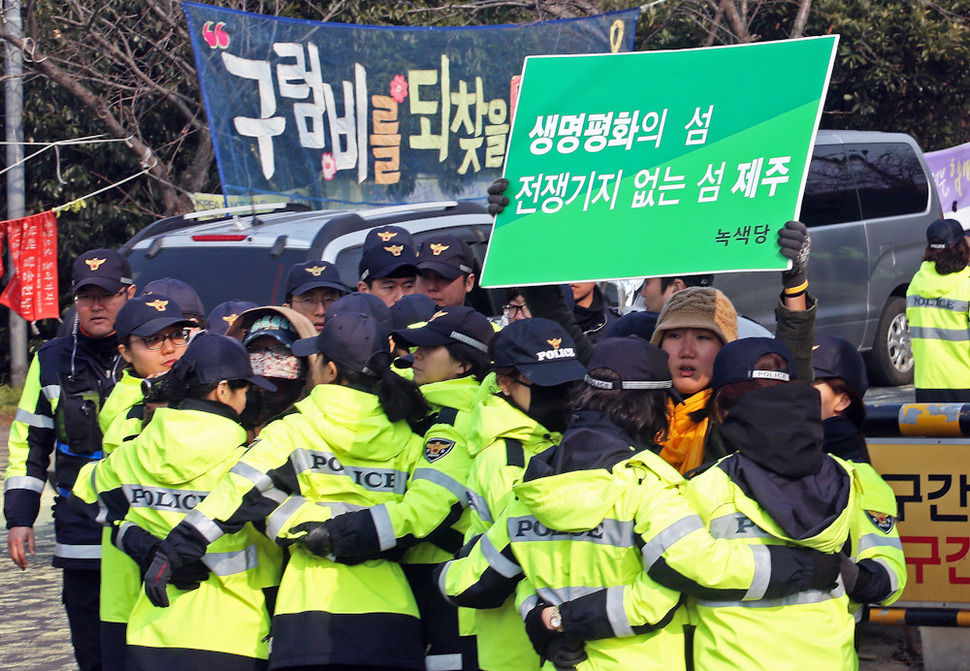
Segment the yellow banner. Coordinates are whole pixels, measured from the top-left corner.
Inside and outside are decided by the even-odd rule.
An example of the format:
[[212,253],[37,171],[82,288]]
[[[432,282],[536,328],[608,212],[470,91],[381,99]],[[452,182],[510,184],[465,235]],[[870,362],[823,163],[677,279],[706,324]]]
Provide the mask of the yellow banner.
[[900,601],[966,606],[970,601],[970,513],[967,502],[970,495],[970,439],[909,438],[895,439],[869,438],[868,447],[872,465],[895,491],[898,507],[898,524],[908,571],[908,583]]

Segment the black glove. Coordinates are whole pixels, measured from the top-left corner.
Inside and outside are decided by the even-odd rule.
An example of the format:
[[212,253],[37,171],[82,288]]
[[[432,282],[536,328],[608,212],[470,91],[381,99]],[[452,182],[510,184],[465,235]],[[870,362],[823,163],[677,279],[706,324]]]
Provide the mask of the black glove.
[[208,578],[209,573],[209,569],[202,560],[194,560],[183,565],[179,568],[172,571],[170,583],[178,589],[186,591],[191,591],[199,588],[200,584]]
[[364,509],[339,515],[329,520],[324,523],[329,535],[330,552],[339,557],[372,557],[381,553],[380,542],[374,520],[369,509]]
[[291,530],[293,532],[306,532],[303,536],[296,539],[297,544],[298,543],[317,556],[326,557],[331,554],[332,550],[330,538],[330,534],[325,522],[304,522],[294,526]]
[[525,626],[526,632],[534,649],[543,661],[547,658],[547,650],[553,639],[558,637],[558,632],[548,629],[542,620],[542,612],[545,608],[550,607],[550,604],[540,600],[536,606],[527,614],[525,621]]
[[162,541],[154,555],[144,577],[146,595],[155,607],[169,607],[169,601],[166,590],[167,585],[171,582],[173,571],[182,566],[181,558],[171,550],[167,542]]
[[495,216],[502,212],[506,206],[508,206],[510,201],[508,197],[501,195],[509,188],[509,181],[505,178],[499,178],[494,181],[488,189],[488,214]]
[[846,594],[851,595],[854,589],[859,576],[859,568],[854,560],[844,554],[840,554],[840,570]]
[[132,523],[125,523],[123,527],[113,526],[111,533],[112,544],[120,549],[138,564],[141,575],[143,579],[160,546],[162,540],[139,526]]
[[582,662],[589,658],[585,651],[585,644],[583,640],[558,636],[550,642],[547,648],[547,655],[548,661],[552,662],[556,669],[560,671],[565,671],[574,669]]
[[796,221],[788,221],[778,234],[778,242],[782,255],[792,261],[791,270],[783,271],[782,278],[785,289],[790,289],[804,284],[806,280],[806,269],[811,247],[811,240],[807,232],[807,228],[803,223]]
[[836,588],[841,566],[841,553],[827,554],[819,552],[812,552],[812,578],[810,584],[810,589],[825,591],[830,591]]

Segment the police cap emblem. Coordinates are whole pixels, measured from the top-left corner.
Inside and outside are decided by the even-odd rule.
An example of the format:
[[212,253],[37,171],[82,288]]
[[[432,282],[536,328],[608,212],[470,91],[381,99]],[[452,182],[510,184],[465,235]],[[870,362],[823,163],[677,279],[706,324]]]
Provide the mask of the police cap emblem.
[[104,258],[93,258],[91,259],[86,259],[85,262],[89,267],[93,271],[97,271],[100,266],[108,259]]
[[170,301],[165,300],[157,299],[154,301],[145,303],[146,306],[151,307],[155,309],[159,312],[163,312]]
[[384,242],[388,242],[398,234],[394,231],[379,231],[375,234]]
[[392,246],[387,246],[383,247],[384,250],[390,253],[395,257],[400,256],[404,248],[404,245],[394,245]]
[[449,249],[449,245],[445,245],[436,243],[431,243],[429,246],[434,256],[439,256],[443,252]]
[[309,267],[305,268],[305,271],[311,274],[316,277],[320,276],[320,275],[326,268],[325,264],[324,266],[317,266]]

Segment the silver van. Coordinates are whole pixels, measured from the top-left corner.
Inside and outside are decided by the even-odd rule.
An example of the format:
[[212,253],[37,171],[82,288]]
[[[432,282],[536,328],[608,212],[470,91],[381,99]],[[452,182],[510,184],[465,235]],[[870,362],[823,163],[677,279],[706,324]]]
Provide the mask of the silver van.
[[[912,383],[913,361],[905,312],[905,291],[920,263],[925,247],[925,228],[942,214],[941,204],[921,150],[912,137],[904,134],[858,131],[819,131],[806,185],[799,219],[809,227],[813,247],[808,268],[809,290],[819,301],[816,335],[840,335],[856,345],[867,357],[871,384],[899,385]],[[761,273],[717,274],[714,285],[729,296],[740,313],[774,329],[773,307],[780,288]]]

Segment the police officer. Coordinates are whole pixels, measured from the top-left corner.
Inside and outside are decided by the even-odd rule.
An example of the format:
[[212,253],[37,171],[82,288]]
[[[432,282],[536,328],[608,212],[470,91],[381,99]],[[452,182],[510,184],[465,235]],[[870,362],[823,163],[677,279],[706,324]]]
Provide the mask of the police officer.
[[[169,372],[155,381],[150,396],[169,405],[158,410],[140,435],[122,445],[103,461],[86,466],[80,473],[70,501],[73,507],[115,528],[115,542],[135,558],[144,574],[162,538],[219,482],[245,451],[246,433],[240,424],[250,383],[272,389],[264,379],[253,375],[246,350],[235,338],[203,333],[195,338]],[[128,668],[141,670],[177,668],[241,670],[266,669],[270,618],[264,590],[277,586],[283,562],[280,550],[249,524],[215,541],[201,562],[180,568],[164,596],[170,608],[156,608],[140,590],[127,619]],[[140,535],[136,543],[129,540],[132,534]]]
[[427,295],[440,307],[452,305],[466,305],[466,295],[475,287],[475,258],[468,244],[453,235],[437,235],[427,239],[423,242],[418,254],[417,263],[419,270],[417,285],[418,292]]
[[[145,419],[145,402],[141,382],[166,373],[185,351],[191,329],[197,324],[185,318],[177,303],[159,292],[130,299],[119,311],[115,323],[119,351],[126,366],[99,414],[99,422],[103,435],[103,452],[108,455],[124,442],[131,440],[141,433]],[[103,669],[124,670],[126,661],[126,627],[130,613],[141,590],[141,579],[138,567],[111,542],[110,529],[105,529],[102,536],[102,572],[100,606]]]
[[27,566],[27,553],[34,554],[34,525],[38,512],[52,451],[55,455],[55,523],[56,539],[53,566],[64,569],[63,600],[68,616],[76,658],[82,671],[101,668],[98,604],[101,531],[98,525],[61,505],[83,464],[102,458],[101,432],[98,426],[98,411],[122,373],[114,320],[120,308],[136,293],[128,261],[112,249],[97,249],[83,253],[72,265],[72,285],[76,315],[72,333],[43,344],[32,361],[9,437],[10,458],[6,473],[4,510],[8,531],[8,554],[22,570]]
[[[578,361],[572,340],[558,324],[542,317],[512,323],[497,334],[490,344],[494,370],[482,383],[476,403],[468,445],[472,459],[467,484],[472,512],[466,542],[486,532],[500,515],[511,496],[513,484],[520,480],[530,459],[558,442],[566,424],[567,412],[565,401],[570,387],[585,376],[585,367]],[[504,595],[488,609],[474,612],[480,667],[488,671],[530,670],[537,667],[539,660],[529,643],[513,600]]]
[[395,344],[416,349],[407,359],[413,360],[413,378],[434,412],[411,427],[424,438],[424,450],[411,475],[403,500],[341,515],[326,522],[333,554],[340,558],[362,559],[393,549],[408,549],[401,562],[420,608],[428,668],[449,671],[478,669],[472,617],[460,619],[457,609],[442,598],[430,575],[437,564],[452,558],[461,547],[468,524],[466,482],[471,460],[467,443],[479,384],[489,372],[488,344],[495,333],[488,319],[468,306],[441,307],[424,325],[393,331]]
[[917,402],[970,403],[970,337],[967,326],[970,315],[970,250],[961,224],[954,219],[939,219],[930,224],[926,232],[928,244],[921,265],[907,289],[907,315],[912,346]]
[[291,266],[286,279],[286,297],[283,305],[293,309],[310,320],[318,333],[322,330],[325,317],[332,302],[351,292],[343,283],[335,265],[325,261],[309,261]]
[[402,296],[415,293],[418,272],[416,251],[410,234],[402,228],[394,226],[382,226],[370,230],[365,238],[362,255],[359,265],[359,279],[356,291],[375,294],[389,307],[398,301]]
[[[632,668],[689,669],[684,657],[687,614],[681,606],[680,588],[712,598],[757,600],[761,597],[778,597],[812,588],[814,582],[835,585],[838,558],[807,550],[775,547],[753,550],[747,541],[714,541],[683,494],[685,482],[676,471],[657,456],[655,440],[666,428],[665,396],[673,386],[666,353],[637,337],[605,339],[594,354],[585,383],[572,398],[573,416],[560,444],[532,458],[507,508],[467,557],[444,566],[440,583],[461,606],[488,607],[498,594],[508,593],[524,573],[533,595],[519,594],[525,626],[537,651],[560,668],[628,669]],[[815,575],[816,557],[823,571]],[[476,584],[466,578],[481,575]]]
[[172,569],[204,555],[206,547],[243,522],[266,519],[268,535],[292,546],[274,612],[271,663],[274,667],[346,668],[353,666],[423,670],[425,666],[416,603],[399,564],[381,559],[350,565],[334,562],[320,536],[327,518],[363,507],[402,499],[409,473],[423,446],[404,419],[425,417],[428,409],[416,387],[390,370],[388,335],[372,317],[345,311],[329,316],[319,336],[296,341],[292,349],[299,357],[318,352],[321,381],[304,400],[296,404],[297,411],[267,425],[239,462],[205,500],[175,528],[161,546],[146,579],[146,590],[153,602],[163,604]]

